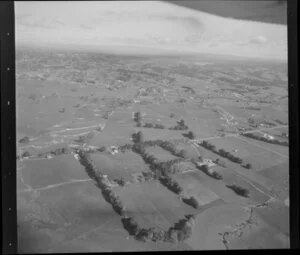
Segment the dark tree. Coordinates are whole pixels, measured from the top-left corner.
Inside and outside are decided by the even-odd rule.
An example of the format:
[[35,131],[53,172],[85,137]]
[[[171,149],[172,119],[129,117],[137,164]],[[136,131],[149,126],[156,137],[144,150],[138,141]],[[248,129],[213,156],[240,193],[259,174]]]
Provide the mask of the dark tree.
[[21,143],[25,144],[29,142],[29,137],[26,136],[24,137],[19,140],[19,143]]
[[28,157],[32,155],[30,153],[26,151],[26,153],[25,151],[22,155],[23,159],[24,157]]
[[139,112],[135,112],[134,116],[134,120],[137,124],[139,127],[141,124],[141,113]]
[[237,194],[240,196],[247,197],[249,197],[249,190],[246,189],[236,185],[227,185],[225,186],[231,189]]
[[248,162],[245,166],[246,169],[251,169],[252,167],[253,166],[249,163]]

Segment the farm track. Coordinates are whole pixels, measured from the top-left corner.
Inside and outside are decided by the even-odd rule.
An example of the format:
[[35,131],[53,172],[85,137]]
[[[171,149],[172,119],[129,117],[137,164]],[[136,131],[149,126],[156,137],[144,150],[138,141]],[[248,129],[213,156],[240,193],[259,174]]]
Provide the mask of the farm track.
[[[100,225],[90,229],[69,240],[60,242],[53,245],[51,246],[57,246],[62,244],[66,244],[74,241],[87,236],[87,235],[96,231],[98,231],[105,227],[106,225],[112,221],[113,220],[109,220],[102,224],[100,224]],[[52,252],[56,249],[52,247],[46,251],[48,252],[46,253],[54,253]],[[113,252],[110,250],[105,249],[100,246],[103,252],[104,251]],[[98,245],[99,247],[99,244]]]
[[[79,180],[72,180],[65,182],[49,185],[48,185],[44,187],[38,188],[32,189],[34,188],[30,188],[23,190],[21,190],[18,194],[26,192],[34,192],[46,190],[51,189],[62,186],[67,185],[73,184],[76,183],[86,182],[93,181],[90,179],[83,179]],[[26,185],[25,182],[24,184]]]

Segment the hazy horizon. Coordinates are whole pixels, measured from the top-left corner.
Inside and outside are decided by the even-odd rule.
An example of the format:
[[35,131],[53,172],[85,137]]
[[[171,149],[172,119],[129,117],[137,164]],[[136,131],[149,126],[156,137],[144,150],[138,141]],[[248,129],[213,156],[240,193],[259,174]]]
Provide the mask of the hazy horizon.
[[204,53],[256,59],[264,59],[286,61],[287,57],[287,25],[282,25],[226,18],[168,3],[155,1],[155,2],[119,2],[46,2],[41,3],[33,2],[16,2],[16,46],[32,46],[53,48],[74,48],[98,51],[106,51],[118,54],[198,54]]

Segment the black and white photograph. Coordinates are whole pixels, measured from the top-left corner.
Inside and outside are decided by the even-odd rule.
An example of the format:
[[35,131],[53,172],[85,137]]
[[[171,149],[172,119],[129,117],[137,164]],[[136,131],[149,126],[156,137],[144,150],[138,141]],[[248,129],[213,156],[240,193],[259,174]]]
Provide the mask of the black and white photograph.
[[290,249],[290,198],[288,49],[287,1],[234,1],[189,1],[15,1],[16,147],[16,188],[18,253],[69,253],[155,251]]

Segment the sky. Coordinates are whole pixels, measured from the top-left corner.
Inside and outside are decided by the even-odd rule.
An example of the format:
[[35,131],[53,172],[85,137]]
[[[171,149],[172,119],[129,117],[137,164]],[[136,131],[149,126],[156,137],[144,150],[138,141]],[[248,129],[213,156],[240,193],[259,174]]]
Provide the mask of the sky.
[[287,61],[287,26],[283,24],[273,24],[251,21],[239,20],[227,17],[216,16],[202,11],[172,4],[167,2],[153,1],[112,1],[108,2],[102,1],[60,1],[46,2],[15,2],[16,32],[16,45],[54,47],[78,47],[97,50],[114,49],[124,53],[128,52],[133,53],[178,52],[191,54],[206,53],[255,58],[273,59]]

